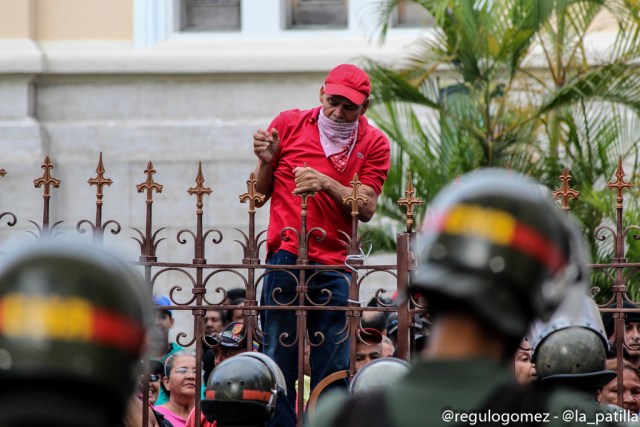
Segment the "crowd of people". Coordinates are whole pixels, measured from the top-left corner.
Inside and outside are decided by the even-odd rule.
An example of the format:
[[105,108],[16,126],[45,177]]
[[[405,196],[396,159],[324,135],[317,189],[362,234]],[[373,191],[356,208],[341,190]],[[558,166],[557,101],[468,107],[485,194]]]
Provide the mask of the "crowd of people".
[[[209,384],[212,371],[224,361],[247,351],[246,332],[241,316],[234,316],[234,311],[242,314],[240,310],[228,311],[217,309],[207,310],[203,318],[204,332],[202,339],[202,363],[196,367],[195,353],[178,345],[170,339],[174,321],[170,298],[156,294],[152,298],[154,309],[155,324],[150,335],[154,340],[150,348],[155,349],[155,353],[151,354],[148,381],[149,402],[153,410],[151,422],[161,427],[171,426],[178,427],[194,425],[194,406],[196,402],[196,376],[201,374],[203,386]],[[397,312],[379,311],[366,311],[356,335],[355,372],[359,372],[368,363],[381,358],[395,358],[398,327]],[[419,351],[425,344],[429,334],[428,321],[423,315],[415,315],[412,322],[416,337],[414,347]],[[141,409],[142,391],[139,390],[130,405],[127,426],[133,427],[139,425]],[[231,305],[242,305],[246,297],[244,290],[236,288],[229,291],[225,302]],[[310,346],[306,344],[304,366],[305,380],[310,378],[309,360]],[[366,305],[370,307],[382,305],[393,306],[395,301],[391,299],[372,300]],[[251,347],[253,352],[263,353],[261,343],[253,341]],[[310,381],[305,382],[305,405],[310,395]],[[295,397],[298,389],[297,384],[291,394]],[[207,396],[201,393],[201,400]]]

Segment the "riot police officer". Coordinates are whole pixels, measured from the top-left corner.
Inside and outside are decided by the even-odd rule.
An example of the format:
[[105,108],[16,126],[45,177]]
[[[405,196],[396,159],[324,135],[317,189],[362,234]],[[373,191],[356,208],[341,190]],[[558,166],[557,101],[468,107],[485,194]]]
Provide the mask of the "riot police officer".
[[51,426],[64,427],[96,426],[101,427],[120,425],[126,404],[133,392],[149,324],[149,298],[141,276],[126,262],[100,247],[76,241],[43,240],[36,245],[11,250],[0,262],[0,400],[0,425],[7,427]]
[[[573,300],[569,294],[585,295],[586,288],[581,275],[584,270],[576,232],[567,219],[534,182],[516,173],[497,170],[484,170],[466,175],[442,191],[433,202],[430,216],[419,237],[418,264],[409,287],[427,298],[432,324],[429,345],[407,375],[383,390],[351,399],[349,403],[317,410],[313,426],[413,427],[463,425],[582,425],[595,419],[591,408],[582,408],[576,394],[516,384],[508,363],[532,320],[539,318],[547,320],[564,299]],[[562,410],[569,407],[575,410],[575,419],[562,418]]]

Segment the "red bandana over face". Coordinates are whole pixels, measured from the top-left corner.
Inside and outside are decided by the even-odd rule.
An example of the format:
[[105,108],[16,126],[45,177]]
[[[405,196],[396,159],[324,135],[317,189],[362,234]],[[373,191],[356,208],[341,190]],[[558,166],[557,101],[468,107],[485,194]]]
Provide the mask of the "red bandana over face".
[[321,108],[318,118],[318,125],[321,144],[325,154],[332,163],[338,172],[342,173],[345,169],[351,152],[356,141],[358,126],[358,121],[351,123],[341,123],[335,122],[324,116]]

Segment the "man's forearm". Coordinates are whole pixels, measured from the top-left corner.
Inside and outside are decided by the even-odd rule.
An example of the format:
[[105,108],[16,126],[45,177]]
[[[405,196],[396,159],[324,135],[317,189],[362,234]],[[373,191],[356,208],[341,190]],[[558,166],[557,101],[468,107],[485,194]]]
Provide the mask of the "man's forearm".
[[256,191],[265,195],[265,200],[261,203],[256,203],[257,206],[260,207],[270,198],[273,188],[273,171],[270,163],[263,162],[259,160],[255,170],[255,175],[257,180]]
[[[352,209],[352,203],[345,203],[343,198],[352,196],[353,188],[349,186],[343,186],[338,182],[328,177],[326,188],[324,190],[341,208],[346,214],[351,215]],[[377,206],[378,194],[370,187],[363,184],[359,188],[359,195],[364,196],[367,200],[362,204],[358,203],[358,219],[363,222],[368,222],[374,214]]]

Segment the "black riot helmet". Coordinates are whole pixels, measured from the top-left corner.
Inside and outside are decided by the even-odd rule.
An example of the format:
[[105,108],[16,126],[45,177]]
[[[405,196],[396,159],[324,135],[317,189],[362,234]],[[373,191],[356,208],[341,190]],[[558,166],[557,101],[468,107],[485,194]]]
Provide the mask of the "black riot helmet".
[[419,238],[420,249],[417,268],[412,277],[411,288],[437,300],[463,304],[489,325],[511,339],[520,340],[525,334],[531,321],[536,318],[547,319],[571,289],[584,293],[584,264],[575,231],[567,219],[549,197],[545,196],[535,182],[517,173],[496,169],[486,169],[462,176],[459,183],[448,185],[434,200],[429,218]]
[[213,370],[208,380],[205,392],[205,397],[201,402],[201,411],[209,422],[217,421],[219,426],[234,425],[261,425],[273,416],[279,392],[278,378],[283,377],[277,365],[268,363],[248,353],[241,353],[222,362]]
[[244,357],[250,357],[258,359],[265,363],[270,370],[274,376],[279,393],[280,396],[287,396],[287,390],[286,381],[284,375],[275,361],[265,354],[263,353],[253,351],[251,352],[247,352],[239,354]]
[[142,278],[129,263],[97,245],[66,239],[45,240],[33,245],[10,250],[0,260],[0,385],[0,426],[39,425],[71,426],[91,424],[96,426],[111,425],[122,418],[125,405],[133,390],[150,319],[149,298]]

